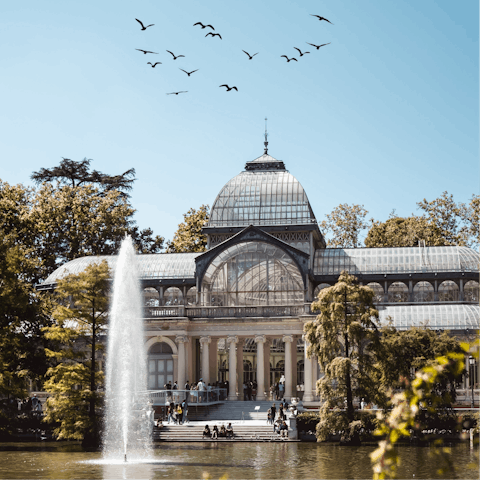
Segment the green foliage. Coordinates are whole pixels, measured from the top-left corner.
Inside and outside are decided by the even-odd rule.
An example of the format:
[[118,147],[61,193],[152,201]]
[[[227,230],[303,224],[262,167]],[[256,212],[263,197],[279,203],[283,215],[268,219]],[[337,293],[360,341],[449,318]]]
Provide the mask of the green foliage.
[[[429,202],[425,199],[417,203],[418,207],[425,213],[429,221],[435,225],[442,231],[442,235],[445,239],[448,245],[464,245],[471,246],[478,241],[478,223],[475,226],[472,220],[475,210],[478,219],[478,196],[473,196],[470,206],[467,206],[463,203],[456,203],[452,195],[445,191],[440,197]],[[477,235],[473,239],[469,236],[476,231]]]
[[[377,385],[379,394],[378,401],[381,406],[386,406],[387,399],[387,393],[391,388],[397,389],[402,387],[404,380],[412,381],[414,377],[414,372],[423,368],[440,356],[445,355],[449,352],[459,353],[463,351],[460,342],[446,331],[439,333],[425,327],[412,327],[407,330],[397,330],[392,326],[381,328],[381,339],[375,352],[376,368],[373,374]],[[445,374],[438,378],[438,382],[434,386],[435,391],[442,399],[443,408],[449,408],[456,398],[455,378]]]
[[463,211],[463,216],[462,218],[466,225],[469,238],[467,244],[473,248],[478,249],[480,242],[480,195],[473,195],[469,203]]
[[209,205],[203,205],[197,210],[191,208],[184,216],[184,222],[180,223],[172,241],[167,241],[167,252],[172,253],[199,252],[206,251],[207,239],[206,235],[202,234],[202,227],[208,222],[209,214]]
[[[385,438],[379,442],[379,447],[370,455],[374,472],[374,479],[395,478],[397,468],[400,463],[398,450],[393,447],[403,437],[409,437],[413,431],[421,428],[418,420],[422,409],[434,415],[437,407],[442,403],[442,398],[435,393],[435,385],[439,382],[441,377],[446,375],[459,378],[464,370],[464,355],[469,349],[468,344],[462,344],[463,353],[449,353],[436,359],[432,364],[426,366],[416,373],[415,379],[411,382],[405,380],[405,389],[399,393],[391,394],[391,410],[387,416],[382,412],[378,412],[379,427],[374,434]],[[439,474],[447,472],[454,473],[449,449],[443,448],[440,441],[436,441],[432,452],[438,458]],[[478,349],[475,354],[478,358]]]
[[[324,375],[317,383],[317,392],[324,401],[320,411],[321,420],[317,427],[317,438],[324,441],[332,430],[349,430],[355,421],[353,398],[367,396],[374,399],[376,395],[376,387],[372,380],[372,372],[374,368],[372,352],[378,344],[378,336],[374,319],[378,318],[378,313],[373,304],[374,292],[368,287],[358,285],[356,278],[344,271],[334,286],[320,290],[317,301],[312,303],[312,310],[320,313],[315,320],[306,323],[304,327],[306,338],[309,343],[307,351],[308,356],[316,355]],[[339,414],[342,408],[346,410],[345,414]]]
[[330,213],[326,215],[327,220],[320,222],[320,228],[324,235],[330,234],[327,244],[330,247],[356,248],[362,245],[360,238],[362,231],[367,228],[367,224],[364,219],[369,212],[361,205],[355,205],[341,204]]
[[424,240],[427,246],[440,246],[449,244],[442,234],[442,230],[436,225],[426,218],[415,216],[405,218],[397,217],[390,218],[384,222],[372,221],[372,225],[368,232],[365,242],[365,246],[369,248],[376,247],[406,247],[417,246],[420,240]]
[[28,280],[29,275],[22,272],[32,272],[37,264],[22,246],[15,244],[12,236],[5,235],[3,230],[0,230],[0,380],[0,395],[22,398],[26,396],[25,381],[27,376],[33,380],[40,378],[46,371],[46,359],[44,351],[45,342],[41,331],[42,327],[49,324],[48,315],[50,306],[47,298],[37,293]]
[[35,249],[38,255],[43,261],[42,278],[44,278],[65,262],[85,255],[108,255],[116,252],[121,242],[132,223],[130,219],[134,211],[125,198],[116,191],[102,192],[90,184],[75,187],[69,186],[56,187],[46,182],[35,195],[31,217],[36,229]]
[[54,432],[59,439],[83,439],[89,435],[97,436],[99,426],[96,410],[101,404],[102,398],[98,388],[103,385],[103,372],[98,370],[97,353],[103,350],[103,344],[100,340],[107,322],[109,281],[110,273],[106,262],[89,265],[84,271],[76,275],[70,275],[59,281],[57,289],[58,303],[53,315],[56,324],[44,329],[46,338],[55,343],[56,349],[47,349],[47,354],[56,360],[57,365],[48,369],[44,389],[51,394],[46,404],[46,421],[58,424]]
[[51,183],[55,181],[59,187],[64,186],[70,186],[74,188],[79,186],[83,186],[89,184],[94,185],[103,192],[114,191],[120,192],[122,196],[129,197],[128,193],[133,187],[133,183],[135,180],[135,169],[130,169],[122,174],[113,176],[102,173],[96,170],[90,171],[90,165],[91,159],[84,158],[82,161],[76,161],[65,158],[63,158],[59,165],[50,169],[42,168],[38,172],[34,172],[31,176],[35,183],[40,184],[46,182]]

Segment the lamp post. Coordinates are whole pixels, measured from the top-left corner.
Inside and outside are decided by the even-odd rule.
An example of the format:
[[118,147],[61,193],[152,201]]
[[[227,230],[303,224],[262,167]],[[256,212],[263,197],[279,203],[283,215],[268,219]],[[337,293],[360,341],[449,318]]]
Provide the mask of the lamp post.
[[474,375],[474,367],[475,361],[474,357],[470,355],[469,358],[470,374],[471,394],[471,407],[474,408]]

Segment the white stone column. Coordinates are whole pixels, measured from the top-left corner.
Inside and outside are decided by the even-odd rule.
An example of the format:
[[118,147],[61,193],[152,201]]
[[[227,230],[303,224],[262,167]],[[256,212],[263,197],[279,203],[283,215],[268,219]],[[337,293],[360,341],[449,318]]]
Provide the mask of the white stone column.
[[231,336],[227,338],[227,343],[229,346],[229,380],[228,378],[229,385],[228,400],[232,401],[237,400],[236,386],[237,382],[236,361],[237,363],[236,354],[236,344],[238,341],[238,336]]
[[255,338],[255,342],[257,345],[257,394],[256,398],[259,400],[265,400],[265,379],[264,370],[265,366],[264,355],[264,344],[266,341],[265,335],[256,335]]
[[203,336],[199,338],[202,346],[201,363],[201,375],[204,383],[207,385],[210,383],[210,377],[209,356],[210,358],[209,351],[209,345],[212,339],[208,336]]
[[188,341],[188,337],[179,334],[176,338],[176,342],[178,346],[178,373],[177,378],[178,384],[178,388],[183,390],[186,382],[186,364],[187,366],[186,357],[186,352],[185,345]]
[[282,339],[285,345],[285,391],[284,396],[286,401],[290,402],[292,395],[292,347],[293,337],[290,335],[284,335]]
[[304,390],[303,401],[313,401],[313,383],[312,379],[313,371],[312,358],[308,358],[307,353],[308,343],[304,335],[304,348],[305,352],[304,357]]

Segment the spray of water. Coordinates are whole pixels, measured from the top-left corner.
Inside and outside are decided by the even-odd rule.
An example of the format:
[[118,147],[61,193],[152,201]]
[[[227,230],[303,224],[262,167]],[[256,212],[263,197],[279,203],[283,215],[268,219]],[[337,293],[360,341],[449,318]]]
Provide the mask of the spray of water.
[[149,459],[152,454],[151,432],[153,411],[148,402],[147,389],[146,355],[144,347],[144,334],[142,314],[142,300],[135,252],[131,238],[127,236],[122,243],[116,266],[113,287],[113,295],[110,309],[106,364],[106,405],[103,441],[103,455],[105,459],[116,460],[132,460],[136,461]]

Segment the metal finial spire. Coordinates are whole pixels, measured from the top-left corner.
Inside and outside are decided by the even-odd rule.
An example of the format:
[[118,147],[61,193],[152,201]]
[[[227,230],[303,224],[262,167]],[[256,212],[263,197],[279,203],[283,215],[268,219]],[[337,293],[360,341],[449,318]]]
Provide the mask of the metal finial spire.
[[267,118],[265,118],[265,133],[264,150],[264,155],[268,154],[268,143],[267,136],[268,138],[267,127]]

